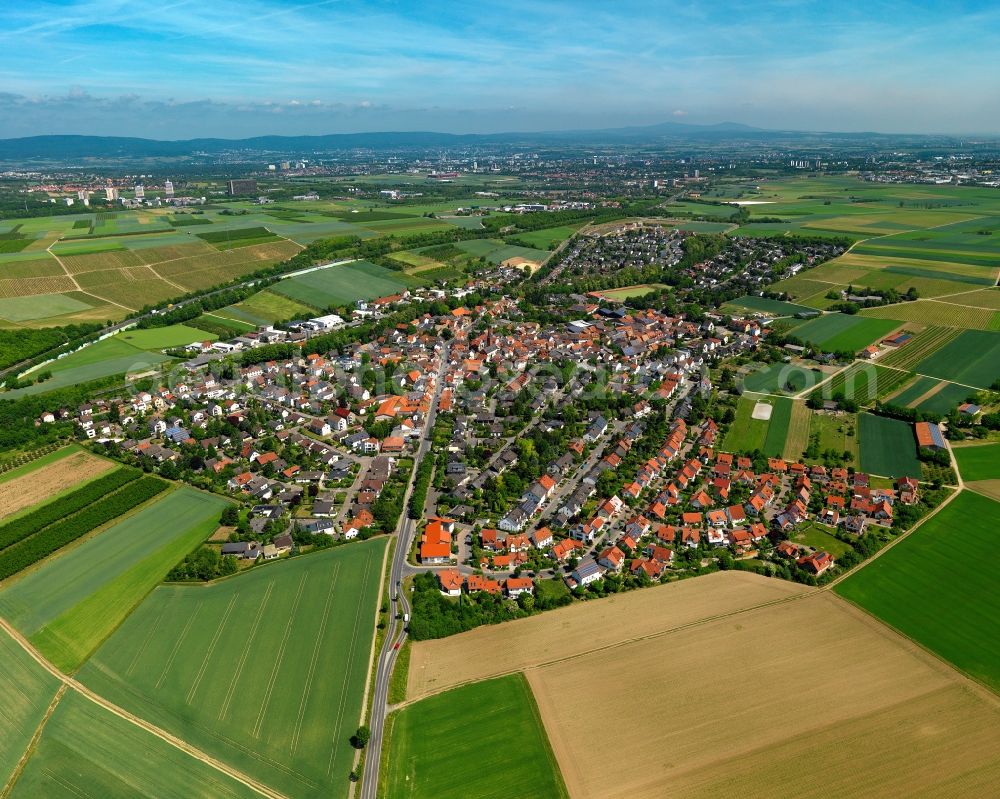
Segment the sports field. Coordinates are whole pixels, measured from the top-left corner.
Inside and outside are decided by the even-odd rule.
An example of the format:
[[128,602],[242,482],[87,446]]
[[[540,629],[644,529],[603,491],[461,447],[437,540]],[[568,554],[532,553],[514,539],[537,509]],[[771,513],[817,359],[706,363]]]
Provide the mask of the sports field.
[[0,663],[4,664],[0,672],[0,791],[9,779],[55,694],[59,684],[57,679],[39,665],[4,631],[0,630]]
[[831,313],[805,322],[794,328],[791,334],[805,342],[821,348],[828,352],[839,352],[843,351],[856,352],[880,339],[899,325],[892,320],[874,319],[837,313]]
[[952,448],[962,477],[966,481],[996,480],[1000,478],[1000,442],[990,444],[979,444]]
[[165,495],[101,532],[47,560],[37,568],[8,583],[0,593],[0,613],[25,635],[53,662],[65,670],[74,670],[176,563],[215,530],[225,499],[186,487]]
[[411,287],[422,285],[422,281],[398,271],[388,269],[367,262],[361,261],[328,268],[280,281],[271,287],[271,291],[318,308],[339,307],[352,304],[357,300],[364,300],[393,295]]
[[919,373],[979,388],[987,388],[1000,377],[1000,332],[991,332],[966,330],[962,332],[959,336],[919,362],[914,369]]
[[391,737],[385,754],[386,784],[384,795],[392,799],[467,799],[507,799],[514,796],[560,799],[568,796],[539,716],[532,693],[523,675],[515,674],[453,689],[409,705],[397,713],[391,721]]
[[45,726],[37,747],[28,761],[10,795],[16,798],[79,799],[83,797],[159,797],[166,799],[247,799],[260,796],[248,787],[70,690],[62,698]]
[[207,586],[160,586],[129,616],[80,671],[80,680],[95,691],[289,796],[347,796],[353,751],[348,740],[359,724],[363,690],[368,671],[385,540],[373,540],[256,567],[235,577]]
[[912,425],[904,421],[862,413],[858,417],[860,464],[863,471],[886,477],[910,476],[919,478],[921,474],[920,465],[916,455],[916,442]]
[[0,497],[0,519],[6,519],[53,498],[72,488],[82,485],[110,470],[115,463],[74,448],[60,451],[61,455],[58,459],[4,481]]
[[1000,693],[1000,593],[996,589],[996,575],[985,564],[980,554],[995,551],[997,530],[1000,525],[1000,503],[968,491],[963,492],[896,546],[860,569],[836,587],[837,593],[856,603]]
[[652,284],[645,284],[605,290],[595,292],[595,295],[602,297],[611,301],[620,302],[635,297],[640,297],[667,287],[663,284],[654,283]]
[[805,306],[758,296],[745,295],[725,303],[727,306],[731,306],[735,309],[742,309],[760,312],[777,316],[793,316],[799,313],[806,313],[811,314],[816,313],[815,309]]

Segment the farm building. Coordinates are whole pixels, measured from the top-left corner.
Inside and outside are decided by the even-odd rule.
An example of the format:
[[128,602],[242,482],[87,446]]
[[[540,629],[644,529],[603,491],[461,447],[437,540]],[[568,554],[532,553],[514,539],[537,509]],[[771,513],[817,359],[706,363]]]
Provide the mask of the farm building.
[[935,450],[943,450],[947,448],[940,428],[938,424],[929,422],[918,422],[915,426],[915,431],[919,448],[927,448]]

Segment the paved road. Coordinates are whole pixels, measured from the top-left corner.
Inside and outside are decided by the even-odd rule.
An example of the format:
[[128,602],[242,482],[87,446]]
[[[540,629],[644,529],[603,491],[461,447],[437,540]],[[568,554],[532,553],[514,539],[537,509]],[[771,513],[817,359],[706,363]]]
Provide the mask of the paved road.
[[410,480],[404,496],[402,518],[396,533],[396,544],[389,576],[390,603],[389,623],[382,650],[378,655],[372,700],[370,724],[371,735],[367,749],[359,799],[375,799],[378,787],[378,778],[388,700],[389,684],[399,651],[407,636],[406,624],[402,619],[411,612],[410,604],[401,590],[409,552],[415,532],[415,523],[408,515],[408,505],[420,464],[429,451],[438,403],[444,384],[444,374],[449,358],[449,348],[446,344],[442,352],[435,390],[424,428],[424,433],[417,451]]

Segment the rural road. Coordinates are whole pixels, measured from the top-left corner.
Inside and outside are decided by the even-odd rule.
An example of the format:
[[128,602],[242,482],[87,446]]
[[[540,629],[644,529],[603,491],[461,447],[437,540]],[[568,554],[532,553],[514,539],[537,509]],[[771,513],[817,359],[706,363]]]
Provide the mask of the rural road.
[[415,529],[415,521],[408,516],[408,505],[420,466],[430,447],[439,399],[444,387],[444,374],[449,360],[450,346],[446,344],[442,352],[434,393],[403,501],[403,509],[389,576],[389,596],[397,598],[390,604],[389,622],[382,650],[378,653],[370,719],[370,738],[367,747],[359,799],[376,799],[380,764],[388,702],[388,690],[399,650],[408,635],[403,617],[412,611],[401,586]]

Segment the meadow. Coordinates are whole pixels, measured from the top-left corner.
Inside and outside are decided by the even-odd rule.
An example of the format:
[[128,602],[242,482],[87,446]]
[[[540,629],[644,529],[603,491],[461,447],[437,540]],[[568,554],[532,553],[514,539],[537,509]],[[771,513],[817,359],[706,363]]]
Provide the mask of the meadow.
[[968,491],[963,491],[937,514],[927,520],[904,540],[836,586],[837,593],[862,607],[1000,693],[1000,594],[995,589],[995,576],[974,553],[993,551],[1000,519],[1000,503]]
[[360,261],[327,268],[279,281],[271,287],[271,291],[319,308],[340,307],[353,304],[356,300],[366,300],[395,294],[412,287],[422,285],[422,281],[414,277],[366,262]]
[[41,563],[37,568],[8,583],[0,591],[0,613],[35,644],[52,662],[67,671],[75,670],[97,645],[101,643],[172,567],[214,531],[226,499],[185,487],[166,494],[66,551]]
[[824,452],[828,450],[838,453],[848,452],[852,457],[843,465],[857,468],[859,455],[857,415],[840,412],[833,413],[825,412],[811,413],[809,435],[818,434],[820,451]]
[[910,476],[919,478],[921,474],[920,465],[916,455],[916,443],[912,425],[904,421],[862,413],[858,418],[860,465],[863,471],[886,477]]
[[277,292],[269,290],[264,290],[253,295],[245,300],[217,311],[211,312],[213,316],[227,317],[256,326],[268,325],[278,321],[316,316],[318,310]]
[[347,796],[353,753],[349,739],[358,726],[371,649],[385,540],[374,540],[258,566],[229,579],[206,586],[158,586],[116,630],[80,671],[79,679],[91,689],[289,796]]
[[[731,452],[752,452],[763,448],[769,425],[769,421],[752,419],[753,411],[759,400],[765,399],[758,395],[743,394],[739,399],[734,421],[727,432],[722,444],[722,449]],[[777,398],[765,398],[769,403]]]
[[968,387],[921,376],[902,391],[888,399],[889,403],[894,405],[913,408],[933,414],[946,415],[968,397],[975,392]]
[[[453,689],[409,705],[396,713],[391,721],[391,737],[385,750],[385,796],[394,799],[462,799],[473,796],[477,799],[505,799],[512,796],[530,796],[539,799],[561,799],[568,796],[539,716],[531,690],[521,673]],[[511,743],[516,742],[516,754],[512,752]]]
[[818,369],[806,366],[778,362],[762,366],[746,374],[743,378],[743,385],[746,390],[761,393],[796,393],[816,385],[824,377],[822,372]]
[[208,765],[74,692],[70,691],[62,698],[45,726],[37,745],[9,795],[14,799],[44,796],[51,799],[77,799],[89,797],[157,796],[167,799],[249,799],[259,794]]
[[530,247],[541,250],[547,250],[573,236],[583,223],[566,225],[518,233],[514,237],[520,242],[524,242]]

